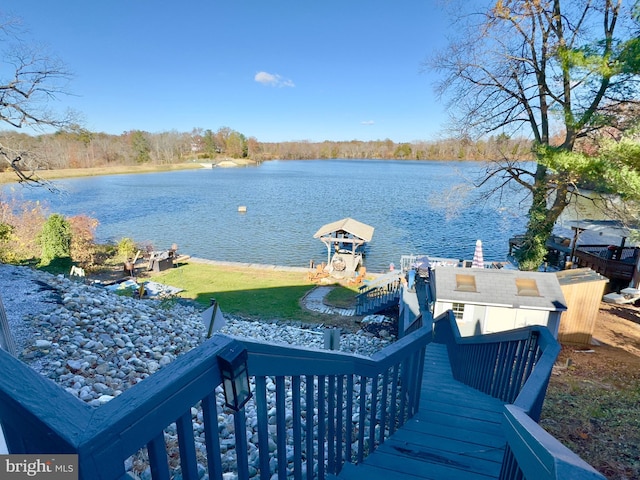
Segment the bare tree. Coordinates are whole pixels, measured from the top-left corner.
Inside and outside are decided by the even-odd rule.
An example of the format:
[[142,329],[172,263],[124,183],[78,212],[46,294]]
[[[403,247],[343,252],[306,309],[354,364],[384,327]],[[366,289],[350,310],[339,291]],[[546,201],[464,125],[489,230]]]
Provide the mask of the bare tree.
[[430,65],[445,74],[436,88],[448,101],[454,126],[464,134],[485,135],[491,133],[528,133],[534,141],[536,161],[532,169],[505,154],[500,160],[488,166],[481,184],[491,181],[498,189],[513,182],[530,192],[531,203],[525,243],[519,253],[520,268],[536,269],[546,253],[545,244],[559,215],[580,191],[579,187],[590,171],[583,165],[589,158],[575,153],[576,141],[606,126],[614,125],[622,107],[638,99],[638,69],[632,67],[628,53],[630,44],[636,40],[632,2],[620,0],[496,0],[483,10],[459,16],[454,31],[462,33],[431,61]]
[[[44,47],[28,41],[28,35],[22,28],[18,19],[6,17],[0,13],[0,54],[2,58],[0,65],[0,122],[15,129],[52,127],[58,129],[64,128],[74,120],[72,112],[58,113],[51,105],[60,94],[64,94],[71,76],[61,61],[49,53]],[[33,167],[30,173],[24,166],[24,157],[30,154],[13,146],[0,143],[0,156],[17,175],[21,182],[40,183]]]

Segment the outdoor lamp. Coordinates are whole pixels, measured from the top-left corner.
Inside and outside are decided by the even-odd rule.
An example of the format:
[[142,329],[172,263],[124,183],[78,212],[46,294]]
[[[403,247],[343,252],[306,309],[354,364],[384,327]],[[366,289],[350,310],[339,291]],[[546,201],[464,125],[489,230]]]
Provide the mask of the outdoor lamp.
[[218,363],[222,377],[225,400],[225,406],[235,411],[239,411],[247,402],[252,396],[250,389],[247,365],[247,351],[239,342],[236,342],[224,348],[218,355]]

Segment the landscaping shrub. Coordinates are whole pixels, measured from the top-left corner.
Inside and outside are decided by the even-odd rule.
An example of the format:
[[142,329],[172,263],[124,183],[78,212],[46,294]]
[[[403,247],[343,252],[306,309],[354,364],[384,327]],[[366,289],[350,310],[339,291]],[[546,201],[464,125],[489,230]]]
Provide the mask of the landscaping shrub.
[[20,263],[32,260],[40,256],[41,247],[38,241],[38,236],[42,229],[46,219],[45,210],[42,205],[36,202],[19,202],[15,200],[4,202],[0,198],[0,223],[9,227],[4,229],[5,235],[0,237],[0,260],[9,263]]
[[66,262],[70,268],[71,262],[71,246],[72,234],[71,225],[69,221],[59,214],[52,214],[47,219],[39,236],[39,241],[41,248],[40,266],[47,267],[56,259],[56,267],[63,268]]
[[80,215],[69,218],[72,234],[70,250],[72,260],[77,263],[81,264],[85,268],[91,268],[95,263],[95,258],[97,247],[94,240],[95,234],[95,230],[98,225],[98,221],[90,217],[83,215]]
[[138,249],[136,244],[132,238],[124,237],[118,241],[117,245],[117,249],[118,255],[123,262],[130,258],[133,258],[136,253]]

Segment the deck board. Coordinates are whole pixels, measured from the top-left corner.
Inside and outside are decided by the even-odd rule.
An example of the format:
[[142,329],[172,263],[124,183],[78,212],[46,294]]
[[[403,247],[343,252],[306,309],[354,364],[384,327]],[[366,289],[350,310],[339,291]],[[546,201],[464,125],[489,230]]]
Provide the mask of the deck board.
[[419,412],[391,437],[359,465],[346,465],[338,478],[351,480],[364,479],[371,480],[392,478],[409,480],[422,479],[438,480],[443,479],[488,480],[498,478],[506,441],[502,433],[501,425],[503,402],[464,385],[453,379],[445,346],[431,343],[427,348],[420,401]]

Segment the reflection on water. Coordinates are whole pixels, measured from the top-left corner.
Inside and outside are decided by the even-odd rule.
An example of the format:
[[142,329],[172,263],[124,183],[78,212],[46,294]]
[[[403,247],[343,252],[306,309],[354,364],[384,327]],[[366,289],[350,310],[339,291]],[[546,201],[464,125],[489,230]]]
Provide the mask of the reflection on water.
[[[3,188],[5,195],[17,195],[27,200],[47,201],[51,211],[67,215],[86,214],[98,219],[100,223],[96,233],[99,241],[130,237],[140,242],[149,241],[158,249],[177,243],[181,252],[210,259],[308,267],[311,258],[317,262],[326,260],[326,247],[312,235],[324,224],[346,217],[352,217],[375,228],[373,239],[368,246],[365,263],[370,271],[381,271],[398,262],[402,254],[423,253],[441,257],[472,258],[477,238],[482,239],[485,260],[505,260],[508,247],[508,238],[524,230],[526,207],[517,195],[510,195],[500,203],[495,199],[480,202],[477,190],[460,186],[466,179],[478,177],[480,165],[472,162],[437,162],[342,160],[314,160],[310,161],[271,161],[256,167],[232,169],[208,169],[148,174],[107,176],[73,179],[55,182],[68,193],[57,196],[43,189]],[[240,205],[248,207],[246,213],[237,212]]]

